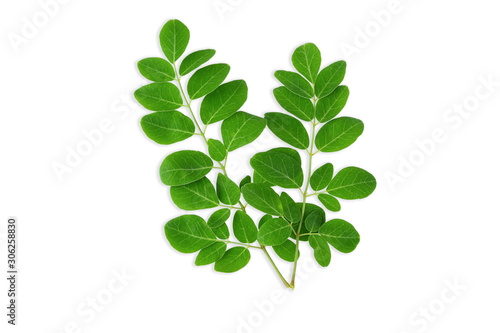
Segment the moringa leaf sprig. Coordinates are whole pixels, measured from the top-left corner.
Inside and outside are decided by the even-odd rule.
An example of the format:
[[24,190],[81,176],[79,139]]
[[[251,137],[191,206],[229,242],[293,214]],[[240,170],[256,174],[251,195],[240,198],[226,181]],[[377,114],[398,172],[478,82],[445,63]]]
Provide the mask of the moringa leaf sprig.
[[[312,172],[313,156],[320,152],[337,152],[353,144],[362,133],[364,126],[360,120],[349,117],[337,117],[347,102],[349,89],[341,84],[347,67],[344,61],[335,62],[321,70],[321,54],[317,47],[310,43],[298,47],[292,55],[292,62],[297,72],[278,70],[274,75],[282,85],[274,90],[274,96],[281,107],[290,114],[270,111],[262,118],[239,110],[246,103],[248,88],[244,80],[225,81],[231,66],[221,63],[205,65],[216,53],[211,49],[195,51],[181,59],[189,43],[190,33],[187,27],[179,20],[169,20],[160,31],[160,44],[166,59],[158,57],[147,58],[138,62],[138,69],[143,76],[152,82],[136,90],[134,94],[138,102],[147,109],[154,112],[141,117],[141,126],[147,136],[158,144],[169,145],[185,140],[195,135],[201,137],[205,152],[194,150],[183,150],[171,153],[164,159],[159,170],[161,181],[170,187],[170,195],[175,205],[186,211],[213,209],[207,221],[198,215],[190,214],[177,217],[165,223],[165,235],[172,247],[182,253],[197,253],[195,265],[213,265],[216,271],[227,273],[235,272],[246,266],[251,258],[250,250],[262,251],[269,261],[286,287],[294,289],[300,242],[309,244],[319,265],[327,267],[331,260],[331,246],[340,252],[351,253],[359,243],[359,234],[351,224],[341,219],[326,220],[325,209],[337,213],[341,208],[339,199],[349,200],[365,198],[373,192],[376,186],[376,179],[365,170],[355,167],[347,167],[334,174],[334,166],[328,162]],[[266,126],[280,139],[289,145],[257,153],[250,160],[253,176],[246,176],[238,184],[229,177],[226,168],[230,152],[249,144],[258,138]],[[282,275],[268,250],[270,247],[281,260],[293,263],[293,271],[290,282]],[[208,138],[207,127],[220,121],[220,138]],[[257,225],[247,211],[249,206],[264,214]],[[307,152],[308,159],[305,173],[298,149]],[[303,200],[296,203],[289,194],[297,190]],[[323,207],[307,202],[316,195]],[[201,99],[199,110],[193,110],[192,101]],[[211,172],[217,172],[215,185],[207,176]],[[311,131],[307,130],[303,123],[310,123]]]

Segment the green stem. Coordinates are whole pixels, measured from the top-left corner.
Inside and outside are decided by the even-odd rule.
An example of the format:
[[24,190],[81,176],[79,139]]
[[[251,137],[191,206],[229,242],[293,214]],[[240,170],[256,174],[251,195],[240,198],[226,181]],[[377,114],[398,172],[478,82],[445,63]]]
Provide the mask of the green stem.
[[252,248],[261,249],[261,247],[255,246],[248,244],[237,242],[226,240],[217,240],[218,242],[222,242],[228,244],[234,244],[243,246]]
[[271,263],[276,272],[280,278],[281,280],[287,288],[293,288],[286,280],[281,273],[277,267],[266,249],[265,246],[261,246],[261,248],[264,252]]

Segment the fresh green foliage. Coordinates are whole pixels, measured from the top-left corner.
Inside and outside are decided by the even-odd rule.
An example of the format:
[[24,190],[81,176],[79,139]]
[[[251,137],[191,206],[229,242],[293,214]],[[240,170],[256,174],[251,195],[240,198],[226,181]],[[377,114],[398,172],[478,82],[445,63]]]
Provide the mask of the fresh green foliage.
[[[319,265],[325,267],[330,264],[332,256],[331,245],[337,252],[350,253],[356,248],[360,240],[359,234],[350,223],[337,218],[327,221],[326,210],[337,213],[341,208],[339,199],[349,200],[365,198],[375,190],[376,180],[369,172],[356,167],[345,167],[336,173],[332,162],[313,167],[313,156],[320,152],[337,152],[353,144],[363,132],[364,126],[360,120],[346,116],[336,117],[345,107],[349,94],[347,86],[341,84],[346,74],[346,62],[338,61],[321,68],[321,51],[312,43],[303,44],[293,52],[292,63],[296,71],[282,70],[275,71],[275,77],[283,85],[273,90],[276,101],[286,112],[267,112],[263,118],[240,110],[249,96],[247,84],[242,79],[225,82],[231,67],[223,63],[204,65],[215,56],[215,50],[209,49],[194,51],[184,57],[190,38],[189,29],[179,20],[169,20],[160,31],[160,44],[166,58],[150,57],[139,61],[137,65],[141,74],[152,82],[136,90],[134,94],[138,102],[152,112],[141,118],[141,126],[147,137],[158,144],[169,145],[196,137],[204,143],[203,153],[195,142],[185,145],[191,149],[169,152],[161,164],[159,172],[161,181],[170,187],[170,196],[175,206],[188,211],[210,209],[207,220],[197,215],[183,215],[172,219],[165,224],[165,235],[172,247],[182,253],[198,253],[195,262],[197,266],[213,264],[214,271],[226,273],[236,272],[246,266],[251,258],[250,250],[262,251],[286,287],[294,288],[301,242],[308,242]],[[232,152],[251,143],[259,137],[266,127],[287,145],[259,152],[249,159],[254,175],[244,177],[238,183],[231,179],[226,169]],[[271,246],[275,255],[284,261],[293,263],[291,280],[285,279],[268,250]],[[207,127],[218,126],[220,121],[220,137],[208,137]],[[192,101],[201,99],[199,112],[193,108]],[[307,156],[305,166],[297,149]],[[310,199],[316,199],[319,205],[311,203]]]

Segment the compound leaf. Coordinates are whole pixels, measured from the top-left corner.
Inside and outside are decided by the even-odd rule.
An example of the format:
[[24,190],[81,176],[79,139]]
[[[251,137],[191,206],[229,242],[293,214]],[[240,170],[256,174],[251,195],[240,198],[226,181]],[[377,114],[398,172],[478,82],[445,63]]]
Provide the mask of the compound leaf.
[[196,51],[186,56],[183,60],[179,68],[179,74],[182,76],[186,75],[208,61],[215,55],[216,51],[212,49],[207,49],[203,50]]
[[223,120],[231,116],[241,108],[247,99],[248,88],[245,81],[241,80],[236,80],[234,81],[228,82],[221,85],[203,99],[200,109],[200,116],[203,123],[207,125]]
[[239,185],[240,189],[245,185],[249,183],[251,183],[251,177],[248,175],[246,176],[241,180]]
[[173,66],[169,62],[162,58],[155,57],[151,57],[140,60],[137,65],[140,73],[146,78],[152,81],[157,82],[167,82],[171,81],[175,78],[175,74]]
[[257,239],[257,233],[258,233],[256,225],[252,219],[249,215],[242,211],[238,210],[235,214],[233,221],[233,231],[235,236],[240,242],[249,244],[255,242]]
[[359,234],[351,224],[343,220],[339,219],[333,219],[323,224],[319,230],[319,234],[325,238],[327,242],[331,244],[335,248],[339,251],[345,253],[349,253],[353,251],[357,246],[360,240]]
[[349,96],[349,90],[347,86],[339,86],[329,95],[323,98],[319,99],[316,105],[316,117],[319,122],[322,123],[326,122],[332,119],[339,114],[346,104]]
[[240,198],[240,190],[237,184],[236,184],[230,179],[222,173],[219,173],[217,179],[217,195],[220,201],[225,204],[229,205],[233,205],[237,204]]
[[302,172],[301,164],[297,162],[297,160],[284,153],[274,150],[272,151],[263,152],[255,154],[250,160],[250,163],[253,169],[265,180],[274,185],[277,185],[284,188],[297,188],[301,187],[304,179],[303,170]]
[[368,172],[360,168],[354,167],[348,167],[339,171],[328,185],[327,192],[332,195],[339,198],[348,200],[365,198],[371,194],[376,188],[376,178]]
[[227,248],[227,244],[220,242],[215,242],[215,243],[201,250],[197,256],[195,261],[195,265],[199,266],[206,265],[213,263],[220,259],[224,254]]
[[177,20],[169,20],[163,27],[160,33],[160,44],[163,51],[168,60],[173,63],[182,56],[189,42],[190,36],[189,30],[181,21]]
[[303,98],[309,99],[314,97],[314,93],[313,88],[310,83],[305,80],[304,77],[297,73],[283,70],[277,70],[274,75],[288,90],[294,94]]
[[230,235],[229,229],[226,223],[223,223],[223,224],[216,228],[212,229],[217,238],[222,239],[227,239],[231,236]]
[[217,88],[224,80],[227,76],[230,70],[230,66],[226,64],[213,64],[202,68],[196,71],[191,77],[188,82],[187,88],[188,94],[192,100],[202,97],[208,94]]
[[273,90],[273,93],[277,101],[283,109],[302,120],[307,121],[311,121],[314,117],[314,107],[312,101],[309,99],[304,98],[295,94],[285,87],[278,87]]
[[230,216],[230,209],[225,208],[216,211],[210,216],[207,222],[207,224],[210,228],[214,229],[219,227],[227,221]]
[[318,197],[319,201],[329,210],[335,212],[337,212],[341,210],[341,206],[339,200],[334,197],[330,195],[326,194],[319,194]]
[[141,126],[146,135],[152,140],[159,144],[162,144],[166,145],[185,140],[193,135],[195,130],[195,127],[191,119],[178,111],[172,111],[168,112],[159,112],[146,115],[141,119]]
[[282,218],[274,218],[268,221],[264,224],[263,224],[258,233],[258,240],[261,245],[270,246],[274,246],[282,244],[289,238],[292,231],[290,224]]
[[320,51],[317,46],[312,43],[308,43],[298,47],[294,52],[292,56],[292,62],[297,71],[301,74],[308,80],[312,83],[315,83],[316,78],[318,74],[321,64],[321,55]]
[[234,247],[225,252],[225,253],[221,259],[216,262],[214,267],[215,271],[226,273],[230,273],[235,272],[241,269],[247,265],[251,258],[250,252],[247,248],[241,247]]
[[315,191],[318,191],[323,189],[326,188],[332,179],[333,175],[333,166],[331,163],[327,163],[317,169],[312,175],[310,181],[311,188]]
[[313,248],[314,252],[314,256],[316,260],[322,267],[326,267],[330,264],[331,258],[331,251],[327,241],[319,235],[310,235],[309,240],[309,245]]
[[216,161],[222,162],[226,157],[228,155],[225,147],[221,141],[214,139],[209,139],[208,142],[208,149],[210,157]]
[[[289,262],[294,262],[295,258],[295,256],[296,244],[290,240],[287,239],[285,242],[279,245],[275,246],[273,246],[273,249],[278,256],[282,259]],[[298,257],[300,257],[300,252],[299,250]]]
[[173,84],[169,82],[162,82],[160,83],[152,83],[139,88],[134,92],[134,96],[139,103],[148,110],[155,111],[171,111],[180,107],[183,103],[181,95],[178,88]]
[[340,117],[332,120],[325,124],[318,132],[315,142],[317,149],[323,152],[332,152],[339,151],[353,144],[362,133],[364,129],[364,125],[361,120],[349,117]]
[[279,138],[285,142],[299,149],[307,149],[309,145],[309,137],[307,131],[302,123],[297,119],[291,116],[281,113],[275,112],[265,113],[265,118],[266,118],[269,129]]
[[214,187],[208,178],[204,177],[199,180],[189,184],[180,186],[173,186],[170,188],[170,192],[172,200],[179,208],[186,210],[197,210],[217,207],[220,204]]
[[164,228],[166,237],[173,248],[182,253],[192,253],[197,251],[210,245],[216,241],[215,235],[202,218],[196,215],[183,215],[171,220],[166,223]]
[[322,98],[329,95],[337,88],[344,78],[346,70],[346,61],[338,61],[324,68],[319,74],[315,83],[315,94],[318,98]]
[[251,183],[245,185],[242,189],[242,193],[246,202],[255,208],[265,213],[270,214],[276,216],[281,216],[283,212],[282,204],[278,195],[270,186],[265,184],[259,183]]
[[266,126],[266,120],[262,118],[243,112],[236,112],[236,113],[222,122],[221,129],[221,133],[224,144],[229,152],[246,145],[255,140],[262,132]]
[[203,177],[211,171],[213,167],[213,162],[210,157],[198,151],[185,150],[177,152],[171,154],[165,158],[160,167],[160,177],[162,182],[166,185],[173,186],[184,185],[198,180]]
[[294,223],[299,222],[302,216],[302,213],[298,206],[293,200],[286,192],[282,192],[280,198],[283,208],[283,215],[289,222]]
[[259,229],[261,228],[263,224],[272,219],[273,219],[273,216],[269,214],[267,214],[263,216],[259,221],[258,227]]

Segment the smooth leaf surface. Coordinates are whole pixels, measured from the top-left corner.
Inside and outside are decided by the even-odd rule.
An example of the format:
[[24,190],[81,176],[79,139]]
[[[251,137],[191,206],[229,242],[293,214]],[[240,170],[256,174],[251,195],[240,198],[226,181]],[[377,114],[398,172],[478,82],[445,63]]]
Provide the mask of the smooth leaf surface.
[[233,221],[233,231],[235,236],[240,242],[248,244],[255,242],[257,239],[257,235],[258,231],[256,225],[252,219],[249,215],[242,211],[238,210],[235,214]]
[[202,97],[208,94],[214,90],[224,81],[228,74],[230,69],[230,66],[226,64],[213,64],[202,68],[196,71],[191,77],[188,82],[187,88],[188,94],[192,100]]
[[134,92],[134,96],[139,103],[148,110],[155,111],[172,111],[182,106],[183,102],[178,88],[173,84],[169,82],[163,82],[161,83],[152,83],[144,86],[138,89]]
[[346,61],[338,61],[324,68],[319,74],[315,83],[315,94],[318,98],[322,98],[329,95],[337,88],[344,78],[346,70]]
[[295,94],[285,87],[279,87],[275,89],[274,88],[273,93],[277,101],[283,109],[302,120],[307,121],[311,121],[314,117],[314,107],[312,101],[309,99],[304,98]]
[[354,167],[348,167],[339,171],[332,180],[327,189],[328,193],[339,198],[348,200],[365,198],[371,194],[376,188],[376,178],[368,172],[360,168]]
[[230,209],[225,208],[216,211],[210,216],[207,222],[207,224],[210,228],[214,229],[219,227],[223,224],[229,219],[230,215]]
[[215,243],[201,250],[197,256],[195,261],[195,265],[199,266],[206,265],[213,263],[220,259],[224,254],[226,250],[227,246],[224,242],[216,242]]
[[217,238],[222,239],[227,239],[231,236],[230,235],[229,229],[226,223],[223,223],[223,224],[216,228],[212,229]]
[[280,198],[283,208],[283,215],[286,219],[292,223],[294,223],[299,222],[302,216],[302,213],[298,206],[293,200],[286,192],[282,192],[280,196]]
[[309,99],[314,97],[314,93],[313,88],[311,85],[304,77],[297,73],[283,70],[277,70],[274,75],[277,79],[291,92],[296,95],[304,98]]
[[280,198],[276,192],[269,186],[265,184],[259,183],[252,183],[245,185],[242,189],[242,193],[246,202],[255,208],[265,213],[270,214],[276,216],[280,216],[283,214],[283,210]]
[[182,76],[186,75],[192,71],[196,69],[205,63],[209,60],[215,55],[216,51],[212,49],[206,49],[202,50],[196,51],[186,56],[182,62],[179,68],[179,74]]
[[316,106],[316,117],[319,122],[322,123],[326,122],[332,119],[340,113],[346,104],[349,96],[349,90],[347,86],[339,86],[329,95],[325,97],[318,100]]
[[269,214],[267,214],[263,216],[262,217],[259,221],[258,228],[260,229],[264,223],[266,223],[268,221],[273,219],[273,216]]
[[175,74],[174,69],[170,63],[162,58],[152,57],[140,60],[137,65],[139,71],[143,76],[149,80],[156,82],[167,82],[171,81],[175,78]]
[[173,63],[182,56],[189,42],[190,36],[189,30],[181,21],[177,20],[169,20],[163,27],[160,33],[160,44],[163,51],[168,60]]
[[195,130],[194,124],[190,118],[177,111],[172,111],[168,112],[159,112],[146,115],[141,119],[141,126],[146,135],[152,140],[159,144],[163,144],[166,145],[185,140],[193,135]]
[[[308,229],[307,229],[305,221],[311,214],[315,212],[320,212],[314,214],[321,214],[325,217],[320,220],[326,221],[326,215],[324,211],[320,206],[310,203],[306,203],[305,207],[304,216],[304,224],[303,222],[300,231],[298,229],[299,223],[297,223],[293,224],[293,229],[301,234],[312,232]],[[304,236],[300,236],[300,240],[303,241],[307,241],[309,237],[309,235],[302,235]],[[302,211],[303,204],[302,202],[298,203],[297,204]]]
[[333,177],[333,175],[334,169],[332,164],[331,163],[327,163],[315,170],[311,177],[310,182],[311,188],[315,191],[319,191],[327,187],[328,185],[331,181]]
[[219,162],[223,161],[226,157],[227,156],[227,152],[225,147],[221,141],[214,139],[209,139],[208,142],[208,149],[210,157],[214,160]]
[[259,136],[266,127],[266,120],[262,118],[255,116],[245,112],[236,112],[236,113],[222,122],[221,129],[221,133],[224,144],[229,152],[244,146],[252,142],[259,137]]
[[326,219],[324,211],[317,210],[313,210],[305,219],[305,223],[307,230],[311,231],[312,232],[318,231],[321,225],[325,223],[325,219]]
[[317,46],[312,43],[308,43],[298,47],[294,52],[292,56],[292,62],[297,71],[301,74],[312,83],[315,83],[316,78],[318,74],[321,64],[321,55],[320,51]]
[[239,185],[240,189],[245,185],[249,183],[251,183],[251,177],[248,175],[246,176],[241,180]]
[[270,246],[274,246],[282,244],[289,238],[292,231],[290,224],[285,220],[281,218],[275,218],[262,225],[258,233],[258,240],[261,245]]
[[216,262],[214,267],[215,271],[226,273],[230,273],[235,272],[241,269],[247,265],[250,260],[251,256],[249,250],[243,247],[233,247],[226,252],[221,259]]
[[203,123],[207,125],[223,120],[231,116],[241,108],[247,99],[248,89],[245,81],[241,80],[236,80],[234,81],[228,82],[221,85],[203,99],[200,109],[200,116]]
[[[273,246],[273,249],[278,256],[282,259],[289,262],[294,262],[295,256],[295,254],[296,244],[290,240],[287,239],[285,242],[279,245],[275,246]],[[300,252],[299,250],[298,257],[300,257]]]
[[304,126],[300,121],[293,117],[282,113],[272,112],[264,114],[266,119],[269,129],[279,138],[285,142],[299,149],[307,149],[309,145],[309,136]]
[[359,234],[351,224],[343,220],[339,219],[333,219],[323,224],[319,230],[319,234],[325,238],[327,242],[339,251],[345,253],[349,253],[353,251],[357,246],[360,240]]
[[171,154],[165,158],[160,167],[160,178],[165,185],[174,186],[189,184],[190,183],[200,179],[210,172],[213,167],[213,162],[210,157],[198,151],[188,150],[185,150],[177,152]]
[[319,151],[326,152],[332,152],[339,151],[353,144],[362,133],[364,129],[364,125],[362,121],[351,117],[339,117],[341,118],[336,118],[327,123],[318,131],[315,143]]
[[313,248],[314,252],[314,256],[319,265],[326,268],[330,264],[331,260],[331,251],[327,241],[319,235],[311,235],[309,238],[309,245]]
[[337,212],[341,210],[341,206],[339,200],[334,197],[330,195],[326,194],[319,194],[318,197],[319,201],[329,210],[335,212]]
[[219,172],[217,179],[217,195],[222,203],[229,205],[233,205],[237,204],[240,198],[240,188],[233,181],[223,174]]
[[273,151],[268,151],[255,154],[250,160],[250,164],[255,171],[268,182],[274,185],[277,185],[284,188],[299,188],[303,184],[304,176],[300,163],[289,155],[281,152]]
[[208,178],[204,177],[197,181],[186,185],[178,186],[173,186],[170,188],[170,192],[172,200],[179,208],[186,210],[197,210],[217,207],[220,204],[214,187]]
[[202,218],[196,215],[183,215],[171,220],[166,223],[164,228],[166,237],[173,248],[182,253],[192,253],[197,251],[210,245],[216,241],[215,235]]

